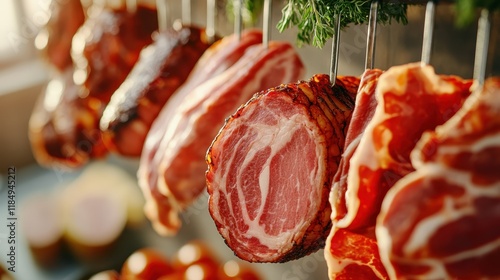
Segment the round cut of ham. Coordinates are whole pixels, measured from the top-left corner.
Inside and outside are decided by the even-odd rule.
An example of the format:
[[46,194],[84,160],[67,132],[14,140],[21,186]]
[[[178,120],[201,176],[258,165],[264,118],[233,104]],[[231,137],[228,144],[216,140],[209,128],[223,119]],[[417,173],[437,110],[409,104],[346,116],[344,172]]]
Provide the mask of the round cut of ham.
[[328,197],[332,180],[340,160],[347,124],[351,116],[359,79],[350,77],[340,78],[333,88],[327,75],[316,75],[310,81],[280,86],[257,94],[228,119],[209,149],[207,156],[208,170],[206,175],[209,195],[209,209],[217,227],[229,247],[242,259],[254,262],[282,262],[302,257],[323,247],[331,225]]

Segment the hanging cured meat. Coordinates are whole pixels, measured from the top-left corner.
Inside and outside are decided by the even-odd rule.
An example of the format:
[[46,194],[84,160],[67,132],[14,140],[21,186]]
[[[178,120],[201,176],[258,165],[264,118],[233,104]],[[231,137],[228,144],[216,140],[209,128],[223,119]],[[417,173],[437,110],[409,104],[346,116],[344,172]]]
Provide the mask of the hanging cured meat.
[[96,111],[88,107],[89,104],[79,97],[81,87],[74,84],[72,68],[68,68],[65,72],[59,74],[50,81],[42,94],[38,98],[29,121],[29,137],[34,155],[38,163],[48,166],[60,168],[75,168],[87,161],[89,157],[101,157],[106,154],[106,150],[101,140],[100,132],[97,128],[99,116]]
[[381,256],[391,278],[420,279],[500,279],[500,268],[497,263],[500,258],[500,160],[500,78],[493,78],[486,81],[483,87],[473,93],[466,102],[463,108],[452,118],[433,132],[426,133],[419,142],[416,149],[412,152],[412,162],[417,170],[399,181],[385,198],[376,230]]
[[42,49],[43,53],[50,64],[55,66],[58,70],[63,71],[67,67],[72,65],[71,54],[71,43],[74,35],[85,20],[85,14],[80,0],[57,1],[53,0],[50,4],[50,16],[49,20],[39,33],[36,39],[37,47]]
[[[103,110],[109,99],[111,94],[123,80],[138,58],[140,49],[152,41],[151,36],[157,25],[156,11],[139,5],[136,13],[131,14],[123,10],[104,10],[95,16],[89,18],[76,34],[73,41],[73,57],[76,68],[74,72],[71,68],[49,83],[44,95],[40,97],[30,119],[30,139],[35,157],[40,165],[76,168],[82,166],[91,158],[102,157],[108,153],[104,146],[99,126],[99,120]],[[75,84],[75,80],[84,84]]]
[[[163,234],[175,233],[180,225],[180,221],[176,218],[178,213],[193,202],[205,188],[205,181],[204,172],[206,171],[205,156],[207,149],[228,115],[249,99],[256,92],[285,82],[299,79],[304,74],[304,67],[297,53],[289,43],[279,42],[271,42],[267,48],[260,44],[248,47],[243,56],[232,66],[222,73],[193,89],[174,110],[158,150],[159,158],[157,189],[152,191],[162,194],[155,200],[149,200],[146,206],[146,213],[156,224],[156,229]],[[158,210],[171,219],[168,224],[163,224],[156,218]]]
[[152,33],[157,29],[158,25],[156,10],[139,4],[135,12],[131,13],[123,8],[114,10],[105,9],[94,17],[89,18],[73,37],[72,55],[75,66],[75,81],[79,84],[83,84],[85,91],[80,95],[85,98],[91,98],[103,103],[98,106],[103,108],[109,101],[111,96],[124,80],[138,59],[141,49],[152,42]]
[[[461,107],[464,100],[470,93],[471,81],[465,81],[453,76],[441,77],[436,75],[432,67],[415,63],[406,65],[393,67],[381,75],[377,85],[376,94],[377,106],[373,117],[367,125],[356,149],[350,160],[345,191],[340,192],[336,186],[332,191],[337,197],[332,200],[335,209],[344,209],[345,215],[339,217],[340,212],[335,214],[336,226],[341,228],[356,229],[374,226],[376,217],[379,212],[381,203],[387,191],[401,178],[414,170],[410,162],[410,153],[424,131],[433,129],[447,120]],[[345,205],[337,205],[345,202]]]
[[209,195],[209,209],[219,231],[228,246],[242,259],[254,262],[282,262],[302,257],[323,247],[331,225],[328,197],[333,177],[339,164],[348,123],[352,113],[359,80],[353,77],[339,78],[333,88],[327,75],[316,75],[310,81],[280,86],[257,94],[230,117],[213,142],[207,154],[208,171],[206,176]]
[[100,120],[100,124],[103,134],[105,143],[108,148],[123,155],[136,157],[140,156],[145,139],[151,125],[168,99],[185,81],[198,60],[210,45],[204,30],[196,27],[183,27],[178,30],[170,29],[156,35],[155,41],[141,52],[140,58],[126,79],[114,93]]
[[[162,153],[157,152],[164,135],[169,126],[170,119],[171,120],[175,110],[194,89],[208,80],[222,73],[230,67],[243,56],[248,47],[262,42],[262,32],[256,29],[242,31],[241,39],[235,34],[225,37],[208,48],[199,60],[185,83],[174,93],[160,112],[158,116],[153,123],[148,133],[143,148],[138,173],[138,178],[140,186],[147,195],[151,192],[154,198],[149,203],[159,202],[166,199],[157,191],[158,171],[158,167],[162,157]],[[171,209],[166,203],[165,207],[149,208],[150,209],[157,209],[148,211],[150,219],[154,221],[160,220],[157,227],[158,231],[161,223],[164,227],[177,229],[179,226],[176,219],[171,219],[162,209]]]
[[[330,279],[387,279],[387,275],[379,257],[378,248],[373,228],[368,229],[362,232],[353,232],[333,226],[327,240],[324,253],[328,268],[328,275]],[[345,198],[344,194],[347,188],[347,173],[349,169],[349,162],[359,143],[365,129],[367,125],[373,117],[377,103],[375,97],[375,93],[378,80],[383,71],[376,69],[368,69],[363,73],[356,98],[355,106],[347,132],[342,156],[338,170],[333,180],[333,186],[330,195],[330,203],[332,207],[332,220],[335,221],[337,217],[345,215]]]

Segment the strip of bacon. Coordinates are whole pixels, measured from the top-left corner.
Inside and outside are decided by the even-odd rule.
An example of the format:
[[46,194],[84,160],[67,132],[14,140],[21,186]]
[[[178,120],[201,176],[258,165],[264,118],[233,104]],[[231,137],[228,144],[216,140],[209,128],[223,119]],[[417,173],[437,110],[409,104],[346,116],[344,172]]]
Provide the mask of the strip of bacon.
[[328,197],[332,180],[339,163],[345,136],[345,131],[354,107],[354,98],[359,82],[357,78],[350,77],[339,79],[333,89],[327,75],[316,75],[310,81],[284,85],[257,94],[228,119],[213,142],[207,154],[208,171],[206,175],[209,195],[209,209],[219,231],[230,248],[242,259],[254,262],[283,262],[302,257],[323,247],[331,225]]
[[210,45],[208,41],[204,30],[196,27],[183,27],[177,30],[172,28],[156,35],[153,43],[141,51],[139,59],[125,80],[113,94],[109,103],[103,113],[100,124],[106,146],[111,150],[126,156],[136,157],[140,156],[147,133],[151,125],[161,110],[163,106],[177,89],[185,82],[198,60]]
[[492,78],[487,80],[484,86],[473,93],[456,115],[434,132],[429,132],[424,135],[412,153],[412,162],[418,170],[399,181],[384,199],[382,210],[377,222],[376,233],[383,262],[392,278],[419,279],[496,279],[500,278],[500,214],[500,161],[500,78]]
[[464,81],[454,77],[444,77],[436,75],[431,66],[416,63],[393,67],[380,76],[376,91],[377,106],[372,119],[367,126],[356,150],[350,160],[350,166],[347,176],[347,190],[339,195],[345,195],[345,215],[336,221],[336,226],[353,230],[371,227],[375,225],[375,220],[380,210],[381,203],[387,191],[401,178],[414,170],[410,162],[410,153],[421,136],[423,132],[433,129],[446,121],[459,109],[470,92],[471,81]]
[[[159,175],[158,167],[164,154],[158,151],[161,142],[178,107],[183,103],[185,98],[190,95],[192,91],[205,82],[223,73],[232,66],[243,56],[245,52],[250,46],[262,43],[262,31],[255,29],[249,29],[242,32],[241,39],[235,34],[226,37],[211,46],[202,56],[194,68],[188,79],[172,96],[165,105],[152,125],[150,130],[147,135],[141,156],[138,174],[139,185],[147,198],[146,212],[158,231],[167,234],[176,232],[181,225],[176,213],[170,216],[171,205],[158,190],[157,184]],[[207,87],[203,86],[196,90],[211,90]]]

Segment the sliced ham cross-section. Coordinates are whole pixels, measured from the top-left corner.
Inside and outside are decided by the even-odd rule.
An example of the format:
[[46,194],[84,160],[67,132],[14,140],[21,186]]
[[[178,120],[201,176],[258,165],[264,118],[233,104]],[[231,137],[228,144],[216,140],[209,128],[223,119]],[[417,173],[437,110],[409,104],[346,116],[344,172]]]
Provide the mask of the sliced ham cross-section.
[[492,78],[486,81],[484,88],[474,92],[456,115],[434,132],[429,132],[424,135],[412,153],[412,162],[417,170],[399,181],[385,197],[381,213],[377,221],[376,234],[382,259],[392,279],[500,279],[500,273],[500,113],[500,78]]
[[316,75],[310,81],[284,85],[258,93],[230,117],[213,142],[207,154],[208,171],[206,175],[209,195],[209,210],[220,233],[229,247],[242,259],[253,262],[283,262],[302,257],[323,247],[331,225],[328,197],[333,177],[337,169],[344,143],[346,129],[352,113],[359,80],[352,77],[340,78],[333,88],[327,75]]

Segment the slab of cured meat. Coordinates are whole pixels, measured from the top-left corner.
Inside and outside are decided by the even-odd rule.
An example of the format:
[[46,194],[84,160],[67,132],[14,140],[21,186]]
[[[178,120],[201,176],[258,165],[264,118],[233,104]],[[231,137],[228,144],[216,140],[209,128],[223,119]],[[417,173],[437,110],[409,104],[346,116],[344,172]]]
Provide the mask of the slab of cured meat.
[[73,71],[70,66],[66,71],[56,75],[48,84],[45,89],[38,98],[29,121],[29,137],[35,159],[42,165],[62,169],[79,167],[91,158],[102,157],[107,153],[102,141],[98,125],[99,116],[96,111],[88,107],[88,103],[79,97],[81,87],[76,85],[73,80]]
[[207,154],[208,171],[206,175],[209,197],[209,209],[216,226],[228,246],[242,259],[253,262],[283,262],[302,257],[323,247],[331,226],[329,196],[332,180],[339,164],[347,128],[354,106],[354,101],[359,83],[358,77],[342,77],[332,88],[328,75],[315,75],[311,80],[279,86],[257,94],[228,119],[213,142]]
[[[146,206],[147,215],[156,223],[156,229],[165,234],[175,233],[180,225],[180,220],[173,219],[181,211],[193,202],[205,189],[205,178],[204,174],[206,170],[205,155],[210,144],[223,124],[225,119],[241,105],[250,99],[254,93],[287,82],[298,80],[305,72],[302,62],[292,45],[285,42],[270,42],[268,49],[261,44],[248,47],[243,56],[232,66],[222,73],[202,84],[189,93],[175,109],[157,151],[159,157],[157,190],[162,195],[156,201],[149,199]],[[154,213],[148,213],[158,209],[171,219],[170,224],[163,224],[155,218]]]
[[69,66],[65,73],[59,74],[51,81],[35,107],[30,120],[30,139],[35,157],[39,164],[50,167],[73,168],[80,167],[91,159],[105,156],[107,152],[103,142],[99,126],[99,120],[112,92],[118,87],[138,59],[140,50],[152,41],[151,34],[157,27],[157,19],[155,10],[142,6],[138,6],[137,13],[130,14],[124,10],[105,10],[89,18],[74,36],[72,54],[76,70]]
[[[147,197],[151,197],[147,205],[161,204],[166,200],[164,196],[159,193],[157,184],[159,175],[158,168],[160,162],[163,155],[157,152],[164,135],[169,126],[169,123],[176,111],[176,109],[194,89],[208,80],[224,72],[240,59],[244,54],[248,47],[262,43],[262,32],[257,29],[249,29],[243,31],[240,38],[235,34],[227,36],[210,46],[198,61],[185,83],[174,93],[162,109],[157,117],[153,122],[145,140],[141,156],[139,168],[137,173],[139,184],[143,190]],[[170,211],[162,210],[171,208],[167,201],[161,206],[147,206],[147,212],[149,217],[156,226],[157,230],[161,232],[170,231],[175,231],[180,225],[176,215],[169,217]],[[173,228],[168,231],[167,228]]]
[[412,154],[412,162],[417,170],[399,181],[385,198],[380,216],[377,222],[376,233],[383,262],[392,279],[500,279],[500,273],[500,113],[500,78],[491,78],[486,81],[483,88],[479,88],[470,96],[461,110],[456,113],[454,117],[434,131],[424,134]]
[[[328,268],[328,275],[330,279],[387,279],[387,275],[380,259],[376,240],[373,228],[368,229],[360,232],[354,232],[333,226],[331,231],[327,239],[324,253]],[[379,78],[383,71],[376,69],[368,69],[363,73],[356,98],[355,105],[350,123],[347,131],[344,149],[338,170],[333,180],[332,190],[330,194],[330,202],[332,206],[332,221],[340,216],[345,215],[345,193],[347,186],[347,175],[349,168],[349,162],[358,145],[366,127],[373,117],[377,103],[375,93]]]
[[204,30],[196,27],[183,27],[177,30],[172,28],[156,35],[153,43],[141,51],[139,59],[125,80],[113,94],[109,103],[103,113],[100,124],[106,146],[111,150],[126,156],[139,157],[148,131],[152,123],[158,115],[163,106],[176,90],[185,82],[198,60],[210,45]]
[[350,125],[354,128],[359,127],[358,121],[367,126],[351,158],[346,158],[349,162],[347,173],[347,186],[334,185],[332,203],[335,210],[334,217],[337,227],[354,230],[367,228],[375,225],[375,220],[380,210],[381,203],[387,191],[401,178],[414,170],[410,160],[410,153],[424,131],[431,130],[448,120],[462,105],[465,99],[470,93],[471,81],[452,76],[440,76],[435,74],[432,67],[418,63],[392,67],[379,77],[375,95],[377,105],[372,118],[368,124],[364,124],[367,120],[363,118],[353,119]]
[[380,205],[387,191],[401,178],[414,170],[410,160],[410,153],[423,133],[445,122],[460,108],[470,92],[471,81],[465,81],[453,76],[437,76],[431,66],[424,66],[418,63],[393,67],[383,74],[380,70],[367,70],[363,75],[352,119],[347,133],[346,144],[340,168],[334,180],[330,197],[333,227],[326,244],[325,255],[329,269],[329,279],[389,279],[381,262],[374,231],[375,220],[380,211]]

